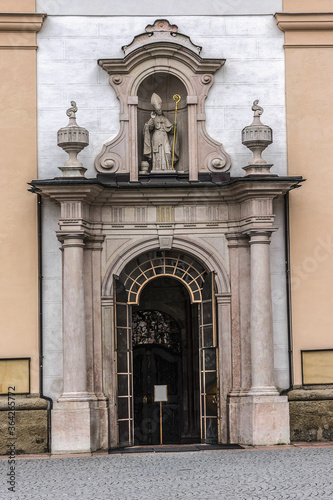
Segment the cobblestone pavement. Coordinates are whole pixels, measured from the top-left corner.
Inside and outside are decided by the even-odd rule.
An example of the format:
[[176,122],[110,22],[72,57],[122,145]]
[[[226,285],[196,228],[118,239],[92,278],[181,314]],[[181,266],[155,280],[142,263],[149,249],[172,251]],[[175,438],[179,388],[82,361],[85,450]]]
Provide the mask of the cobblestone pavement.
[[295,448],[264,450],[241,450],[140,454],[58,458],[28,458],[16,460],[15,467],[15,493],[7,490],[8,459],[0,459],[1,499],[36,500],[50,499],[129,500],[199,499],[203,500],[308,499],[333,500],[333,447],[304,449]]

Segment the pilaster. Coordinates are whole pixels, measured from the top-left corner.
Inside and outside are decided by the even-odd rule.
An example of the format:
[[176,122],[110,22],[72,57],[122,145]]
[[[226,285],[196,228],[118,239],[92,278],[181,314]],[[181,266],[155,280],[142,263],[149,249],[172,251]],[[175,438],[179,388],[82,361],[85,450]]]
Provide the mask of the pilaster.
[[58,232],[58,239],[62,242],[63,260],[63,345],[64,357],[63,366],[64,378],[63,393],[55,404],[52,413],[52,453],[79,452],[91,451],[91,416],[90,403],[96,399],[93,393],[88,392],[86,330],[84,283],[84,258],[83,253],[86,234],[82,231]]
[[250,387],[251,377],[251,356],[249,316],[250,312],[250,256],[249,239],[246,234],[238,233],[230,233],[226,235],[228,242],[230,260],[231,300],[231,318],[232,326],[231,330],[232,362],[232,388],[228,396],[229,442],[234,443],[238,443],[239,411],[239,398],[246,394]]
[[98,234],[90,237],[86,242],[84,251],[85,273],[86,307],[86,323],[89,331],[87,331],[87,345],[88,349],[87,356],[88,378],[89,388],[96,396],[96,400],[91,405],[91,415],[92,419],[91,432],[91,443],[93,449],[108,449],[108,400],[104,394],[103,385],[103,362],[102,357],[103,353],[102,332],[101,303],[100,288],[101,290],[101,259],[102,245],[106,236]]
[[118,445],[118,431],[116,423],[118,419],[116,402],[117,388],[117,372],[115,354],[114,309],[114,300],[112,296],[105,296],[101,298],[102,306],[103,356],[103,385],[105,389],[105,393],[109,401],[109,444],[110,448],[116,448]]
[[221,442],[224,443],[228,442],[228,416],[226,403],[228,394],[231,389],[232,383],[231,341],[231,294],[227,293],[216,294],[218,327],[218,346],[224,346],[219,348],[219,393],[220,399],[219,403],[220,431]]
[[290,441],[289,422],[289,409],[287,396],[280,396],[274,384],[273,328],[272,321],[272,307],[270,273],[270,237],[274,228],[258,230],[254,229],[249,231],[250,240],[251,264],[251,370],[252,385],[247,395],[239,401],[239,427],[240,433],[239,438],[241,442],[256,445],[286,443]]

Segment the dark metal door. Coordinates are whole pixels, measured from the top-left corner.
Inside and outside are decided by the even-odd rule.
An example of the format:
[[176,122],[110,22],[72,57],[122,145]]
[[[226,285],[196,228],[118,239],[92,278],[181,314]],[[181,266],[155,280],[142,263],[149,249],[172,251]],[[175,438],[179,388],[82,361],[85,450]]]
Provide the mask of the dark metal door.
[[134,433],[135,445],[156,445],[160,443],[160,404],[154,402],[154,385],[167,385],[168,391],[168,401],[162,403],[163,430],[163,444],[175,444],[180,442],[181,396],[181,356],[163,347],[155,345],[138,345],[133,348],[133,375],[134,397]]
[[117,356],[117,394],[118,416],[118,438],[119,446],[133,446],[133,425],[132,370],[132,330],[131,307],[127,302],[127,294],[121,281],[114,279],[115,301],[115,328],[116,332],[115,339],[115,345]]

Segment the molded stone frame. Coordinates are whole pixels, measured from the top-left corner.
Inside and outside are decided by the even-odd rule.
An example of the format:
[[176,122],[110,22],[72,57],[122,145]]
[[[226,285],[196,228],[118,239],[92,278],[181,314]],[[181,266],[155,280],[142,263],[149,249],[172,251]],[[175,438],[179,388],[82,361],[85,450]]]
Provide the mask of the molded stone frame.
[[183,101],[186,100],[187,114],[187,141],[188,156],[184,170],[192,181],[198,180],[198,172],[227,172],[231,166],[231,160],[221,144],[210,137],[205,129],[205,100],[214,81],[214,73],[225,64],[225,59],[204,59],[200,57],[201,47],[195,46],[187,36],[178,33],[178,28],[165,20],[157,20],[154,24],[146,26],[146,33],[136,36],[131,44],[122,48],[126,56],[122,59],[102,59],[97,62],[110,76],[110,84],[115,91],[120,102],[120,130],[117,136],[105,145],[95,161],[95,169],[101,173],[130,173],[130,181],[138,181],[140,163],[145,158],[139,158],[138,129],[138,108],[140,87],[154,75],[163,79],[168,76],[178,79],[180,87],[186,91]]
[[[81,452],[119,446],[117,400],[117,367],[116,362],[114,277],[120,275],[128,263],[143,253],[162,249],[164,234],[167,230],[171,250],[183,252],[204,264],[207,272],[214,272],[216,289],[214,306],[217,312],[216,339],[215,345],[219,351],[218,374],[218,434],[220,443],[272,444],[289,442],[289,414],[287,396],[280,396],[274,383],[274,369],[271,290],[270,275],[270,235],[277,229],[274,225],[273,199],[284,194],[302,181],[300,177],[247,176],[219,184],[211,183],[209,189],[199,183],[193,185],[166,189],[162,181],[159,186],[135,188],[130,182],[120,188],[106,186],[97,179],[75,180],[58,179],[34,181],[32,185],[42,195],[61,205],[61,214],[57,235],[62,244],[63,262],[63,304],[64,392],[54,404],[52,412],[52,453]],[[133,216],[133,207],[148,207],[151,215],[145,224],[139,224],[140,232]],[[190,203],[202,209],[200,217],[194,217],[189,235],[185,216]],[[169,211],[162,211],[166,191],[174,209],[174,222],[162,223],[161,218],[169,219]],[[115,207],[123,212],[122,223],[114,223],[112,216]],[[222,205],[217,219],[212,225],[212,209],[218,203]],[[210,245],[211,238],[219,238],[219,250]],[[118,237],[121,246],[112,246]]]

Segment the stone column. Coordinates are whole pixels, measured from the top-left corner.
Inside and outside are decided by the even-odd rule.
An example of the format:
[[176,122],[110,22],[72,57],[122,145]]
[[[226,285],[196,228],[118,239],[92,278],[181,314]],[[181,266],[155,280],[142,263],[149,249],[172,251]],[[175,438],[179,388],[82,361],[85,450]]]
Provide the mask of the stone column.
[[272,306],[271,291],[270,268],[270,240],[271,232],[266,232],[250,232],[250,239],[251,263],[251,362],[252,384],[249,394],[258,395],[266,394],[275,395],[279,394],[274,384],[274,363],[273,340]]
[[83,253],[85,235],[83,231],[73,233],[58,233],[58,238],[62,242],[63,258],[63,377],[64,382],[63,393],[55,404],[52,413],[52,453],[83,452],[91,451],[91,419],[90,402],[95,399],[94,395],[87,391],[86,331],[85,316]]
[[290,439],[289,424],[289,408],[287,396],[280,396],[274,384],[274,367],[272,309],[270,273],[270,238],[272,230],[249,230],[251,258],[251,362],[252,386],[247,396],[240,399],[239,410],[239,440],[244,443],[254,445],[263,445],[288,443]]
[[251,366],[250,359],[249,330],[248,326],[249,320],[250,277],[249,248],[249,240],[248,236],[241,233],[230,233],[226,235],[228,241],[230,265],[231,298],[232,324],[232,351],[231,355],[232,363],[232,387],[228,397],[229,439],[231,443],[238,443],[239,411],[239,404],[240,398],[247,394],[250,384],[251,377],[250,372]]

